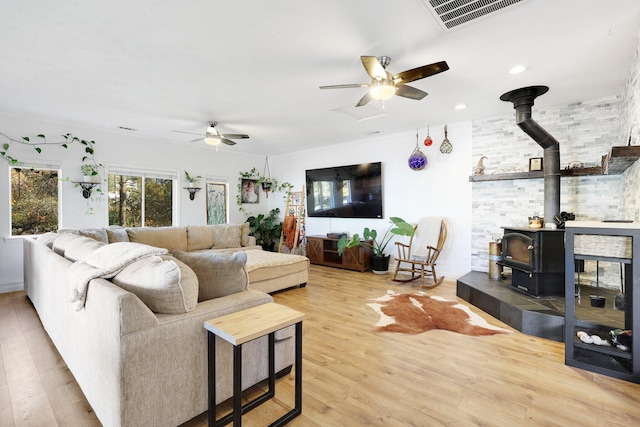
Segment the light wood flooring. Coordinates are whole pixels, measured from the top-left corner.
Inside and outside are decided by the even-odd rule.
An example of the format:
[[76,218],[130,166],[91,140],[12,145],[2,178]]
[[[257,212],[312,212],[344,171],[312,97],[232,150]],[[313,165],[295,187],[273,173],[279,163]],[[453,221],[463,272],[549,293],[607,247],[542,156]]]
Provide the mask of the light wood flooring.
[[[275,301],[308,314],[303,326],[303,413],[289,424],[295,426],[508,426],[530,425],[551,426],[640,426],[640,385],[564,366],[564,344],[518,333],[485,337],[471,337],[446,331],[433,331],[413,336],[372,332],[371,327],[379,318],[366,304],[391,289],[400,292],[419,291],[419,283],[394,283],[390,275],[352,272],[313,265],[308,286],[274,294]],[[90,426],[99,424],[86,400],[50,342],[23,291],[0,295],[0,426]],[[293,401],[293,378],[292,374],[278,381],[276,397],[243,417],[243,425],[250,427],[266,425],[286,411]],[[446,282],[428,293],[455,300],[455,282]],[[207,418],[205,413],[187,423],[183,427],[206,426]],[[510,328],[471,306],[492,324]]]

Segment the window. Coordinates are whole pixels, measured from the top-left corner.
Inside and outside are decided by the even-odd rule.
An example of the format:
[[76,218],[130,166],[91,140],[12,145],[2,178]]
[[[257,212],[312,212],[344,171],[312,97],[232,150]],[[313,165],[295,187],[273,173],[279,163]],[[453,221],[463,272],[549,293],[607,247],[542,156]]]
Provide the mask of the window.
[[177,177],[176,173],[164,172],[110,169],[108,177],[109,211],[109,225],[119,225],[125,227],[154,226],[173,226],[174,210],[174,189]]
[[11,234],[15,236],[39,234],[58,230],[58,181],[59,171],[55,166],[37,167],[11,166]]

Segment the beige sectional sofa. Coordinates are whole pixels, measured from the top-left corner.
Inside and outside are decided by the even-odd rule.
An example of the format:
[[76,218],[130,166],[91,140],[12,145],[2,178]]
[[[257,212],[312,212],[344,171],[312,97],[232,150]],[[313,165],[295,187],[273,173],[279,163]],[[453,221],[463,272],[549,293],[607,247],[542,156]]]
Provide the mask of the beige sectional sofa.
[[[78,383],[101,423],[106,426],[175,426],[185,422],[207,410],[207,336],[202,322],[219,316],[273,301],[272,296],[249,285],[248,261],[252,252],[259,257],[262,251],[253,246],[252,238],[242,237],[235,253],[218,239],[202,235],[211,231],[204,226],[150,229],[116,229],[86,230],[82,233],[49,234],[38,239],[24,239],[24,279],[25,289],[36,310],[45,329]],[[266,337],[243,346],[243,389],[266,379],[268,374]],[[217,338],[217,363],[218,403],[232,396],[232,351],[229,344]],[[287,328],[276,333],[276,371],[288,370],[294,359],[293,329]],[[169,250],[181,252],[186,261],[216,259],[218,271],[204,276],[170,254]],[[92,278],[86,271],[104,274],[87,282],[84,300],[69,302],[77,277]],[[306,283],[306,276],[294,268],[278,266],[274,270]],[[140,253],[145,248],[144,255],[132,257],[114,269],[109,260],[114,258],[123,259],[120,253]],[[266,266],[254,268],[258,283],[272,283],[274,279],[260,271]],[[213,299],[201,300],[204,293]],[[208,292],[202,292],[202,286],[208,286]]]
[[242,224],[208,225],[194,225],[170,227],[140,227],[126,228],[112,227],[95,229],[73,230],[62,230],[81,234],[108,243],[127,241],[165,248],[172,253],[176,250],[193,253],[239,251],[247,251],[247,261],[246,268],[249,274],[249,288],[269,293],[297,286],[305,286],[308,280],[309,260],[305,256],[274,253],[262,250],[261,246],[256,245],[254,236],[249,236],[249,226],[247,222]]

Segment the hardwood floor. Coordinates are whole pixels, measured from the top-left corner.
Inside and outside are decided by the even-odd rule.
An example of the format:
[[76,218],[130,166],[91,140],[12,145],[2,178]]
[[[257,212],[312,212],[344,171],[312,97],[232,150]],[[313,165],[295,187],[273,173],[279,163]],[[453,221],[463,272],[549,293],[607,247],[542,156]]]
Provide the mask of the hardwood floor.
[[[446,331],[433,331],[413,336],[372,332],[371,327],[379,318],[365,303],[390,289],[400,292],[419,291],[419,283],[395,283],[387,276],[347,271],[313,265],[307,287],[274,294],[275,301],[308,314],[303,326],[303,414],[291,422],[290,426],[508,426],[531,425],[558,426],[623,426],[640,425],[640,385],[564,366],[564,344],[521,334],[471,337]],[[99,423],[72,377],[50,342],[24,292],[0,294],[0,383],[0,426],[91,426]],[[277,382],[277,396],[243,417],[243,426],[264,426],[288,410],[293,401],[293,378],[292,374]],[[427,293],[455,299],[455,282],[446,282]],[[183,426],[206,426],[206,413]],[[475,308],[470,307],[492,324],[510,328]]]

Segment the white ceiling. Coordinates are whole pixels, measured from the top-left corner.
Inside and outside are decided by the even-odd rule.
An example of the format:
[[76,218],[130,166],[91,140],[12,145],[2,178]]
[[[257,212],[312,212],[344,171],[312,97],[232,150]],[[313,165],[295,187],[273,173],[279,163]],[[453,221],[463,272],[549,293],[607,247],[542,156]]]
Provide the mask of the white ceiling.
[[[133,128],[140,134],[184,144],[196,137],[172,131],[204,132],[207,120],[218,120],[221,133],[248,133],[252,138],[222,149],[272,155],[367,138],[371,132],[386,134],[509,113],[513,106],[498,99],[503,92],[529,85],[548,85],[551,91],[536,100],[538,108],[621,94],[636,52],[640,19],[640,0],[527,0],[453,30],[444,31],[421,0],[235,0],[184,0],[180,1],[132,0],[2,0],[0,19],[0,112],[15,113],[124,132],[117,127]],[[387,68],[392,74],[445,59],[451,70],[410,84],[430,94],[421,101],[395,97],[382,104],[374,101],[358,110],[354,107],[366,89],[319,90],[320,85],[370,82],[359,59],[360,55],[389,56],[393,59]],[[507,71],[516,64],[528,66],[527,72],[513,76]],[[358,121],[351,114],[384,116]],[[452,109],[461,102],[469,106],[463,111]]]

